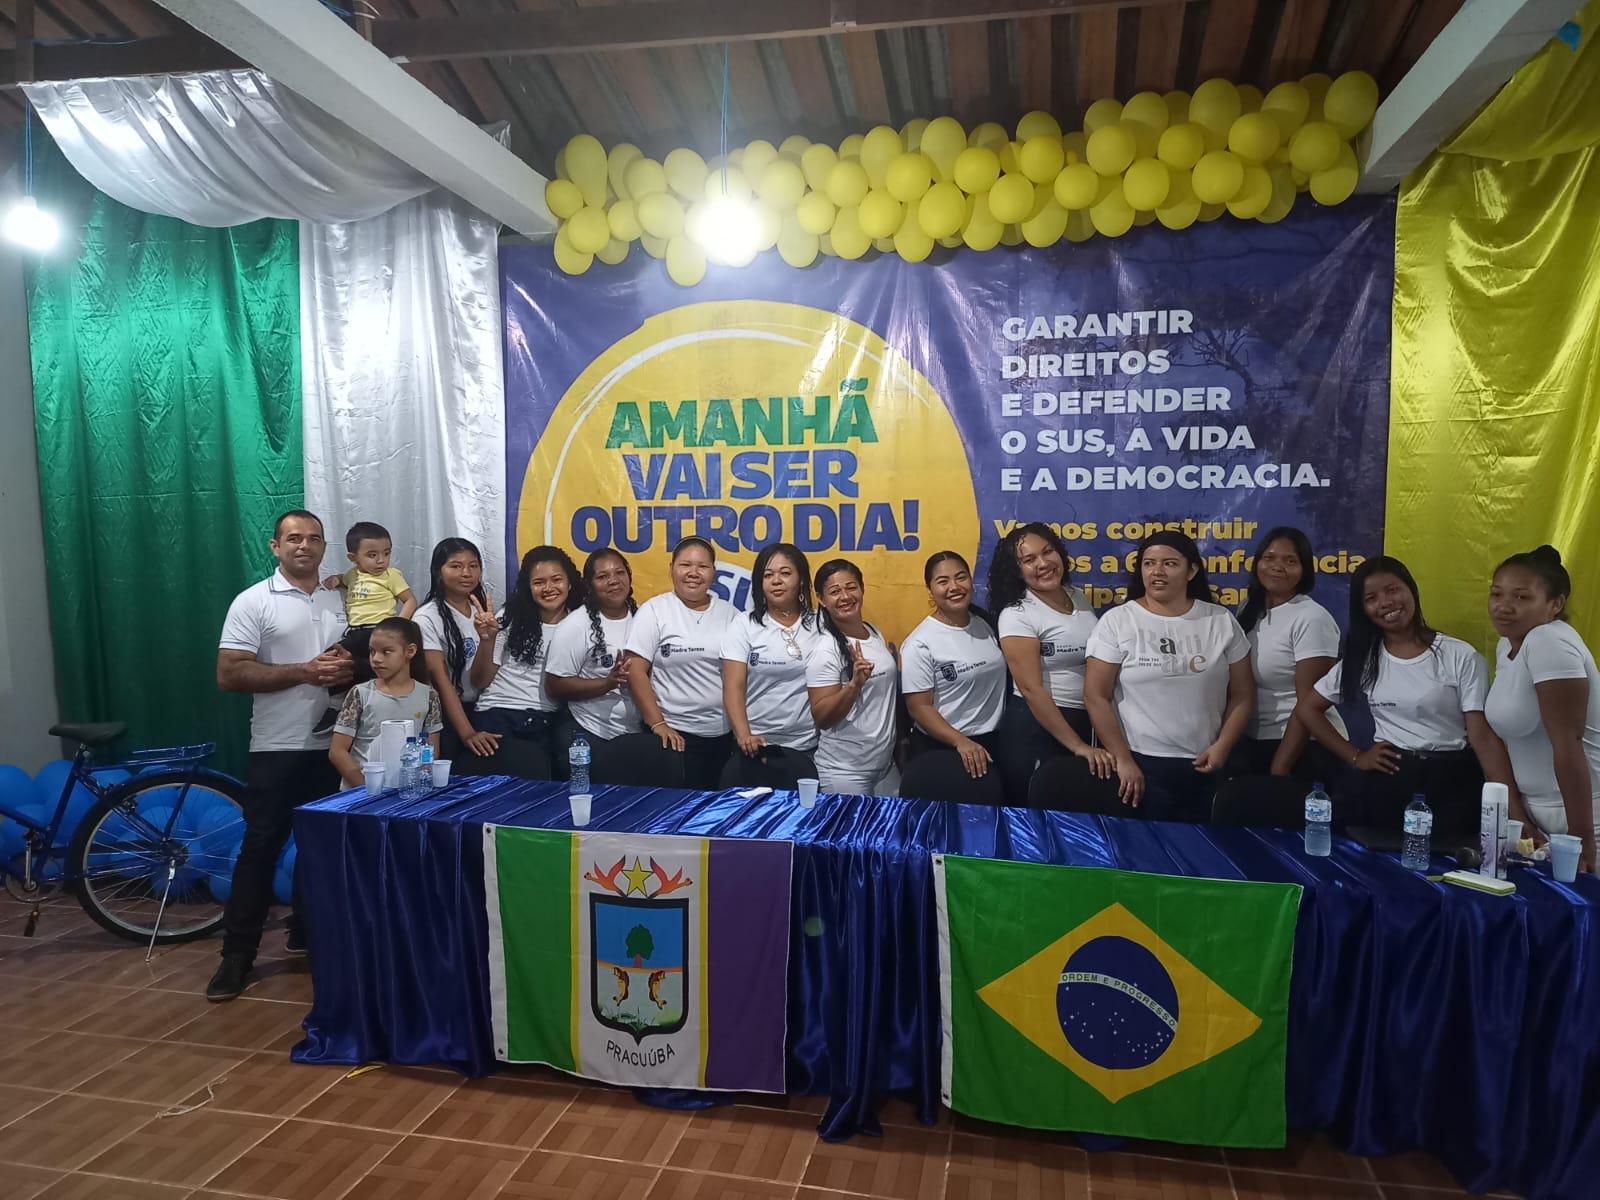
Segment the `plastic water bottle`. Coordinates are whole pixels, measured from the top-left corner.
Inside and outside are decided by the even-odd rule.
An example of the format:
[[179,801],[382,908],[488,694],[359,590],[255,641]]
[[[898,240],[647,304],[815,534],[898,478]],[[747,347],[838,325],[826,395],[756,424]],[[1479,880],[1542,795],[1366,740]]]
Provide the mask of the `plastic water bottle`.
[[1305,819],[1304,842],[1305,853],[1310,856],[1327,857],[1331,852],[1331,832],[1332,810],[1331,800],[1321,783],[1317,782],[1306,798],[1304,812]]
[[1433,823],[1431,811],[1422,794],[1415,794],[1404,812],[1403,827],[1402,866],[1407,869],[1426,873],[1431,862],[1431,834]]
[[590,782],[591,746],[583,735],[579,734],[569,746],[569,796],[590,795]]
[[420,772],[420,753],[416,737],[408,737],[402,750],[400,761],[399,781],[398,788],[402,798],[414,797],[418,793]]
[[434,758],[434,753],[431,740],[425,737],[419,737],[418,741],[419,755],[418,793],[426,793],[432,789],[432,769]]

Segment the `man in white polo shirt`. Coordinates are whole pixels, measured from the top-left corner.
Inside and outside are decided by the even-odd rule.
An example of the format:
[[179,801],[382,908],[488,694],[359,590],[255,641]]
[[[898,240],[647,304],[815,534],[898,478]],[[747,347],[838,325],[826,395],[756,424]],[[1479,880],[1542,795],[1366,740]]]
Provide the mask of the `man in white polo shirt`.
[[[312,732],[329,703],[329,688],[348,685],[354,673],[349,653],[337,645],[345,629],[342,592],[319,587],[325,541],[322,523],[315,515],[299,509],[279,516],[269,546],[279,565],[271,576],[240,593],[231,604],[221,634],[216,677],[220,689],[253,694],[245,831],[225,912],[222,962],[207,989],[208,1001],[230,1001],[245,989],[269,911],[277,862],[291,831],[293,810],[300,804],[336,792],[340,781],[328,758],[330,734]],[[304,950],[303,933],[291,916],[288,943],[290,950]]]

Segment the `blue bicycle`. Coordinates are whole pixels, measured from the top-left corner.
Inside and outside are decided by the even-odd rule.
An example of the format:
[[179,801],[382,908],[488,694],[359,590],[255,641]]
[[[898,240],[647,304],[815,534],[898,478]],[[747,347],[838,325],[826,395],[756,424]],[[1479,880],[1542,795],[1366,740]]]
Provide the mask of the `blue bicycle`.
[[[154,946],[202,939],[220,926],[244,829],[241,781],[202,765],[216,749],[213,743],[133,752],[117,761],[93,762],[94,750],[110,745],[127,731],[123,723],[55,725],[49,733],[78,745],[54,811],[42,817],[0,806],[0,814],[23,829],[21,851],[0,860],[0,880],[11,897],[30,906],[23,933],[34,935],[43,903],[63,888],[75,892],[87,915],[110,932]],[[81,786],[91,801],[68,845],[57,842],[69,832],[68,817]]]

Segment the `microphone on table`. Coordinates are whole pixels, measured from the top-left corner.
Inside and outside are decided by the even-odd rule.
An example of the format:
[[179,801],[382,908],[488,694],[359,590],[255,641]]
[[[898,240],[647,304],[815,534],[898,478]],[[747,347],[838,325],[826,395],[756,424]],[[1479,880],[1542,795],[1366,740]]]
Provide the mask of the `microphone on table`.
[[1459,869],[1466,870],[1479,868],[1483,862],[1480,848],[1475,845],[1464,845],[1449,851],[1450,855],[1457,860]]

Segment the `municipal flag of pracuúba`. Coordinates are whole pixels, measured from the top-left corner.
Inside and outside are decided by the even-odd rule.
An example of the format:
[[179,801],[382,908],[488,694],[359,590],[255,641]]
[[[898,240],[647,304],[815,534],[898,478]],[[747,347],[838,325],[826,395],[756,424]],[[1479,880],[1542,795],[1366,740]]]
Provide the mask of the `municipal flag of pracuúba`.
[[944,1030],[943,1087],[945,1102],[961,1112],[1004,1123],[1236,1146],[1281,1145],[1284,1137],[1284,1058],[1288,988],[1299,887],[936,856]]

